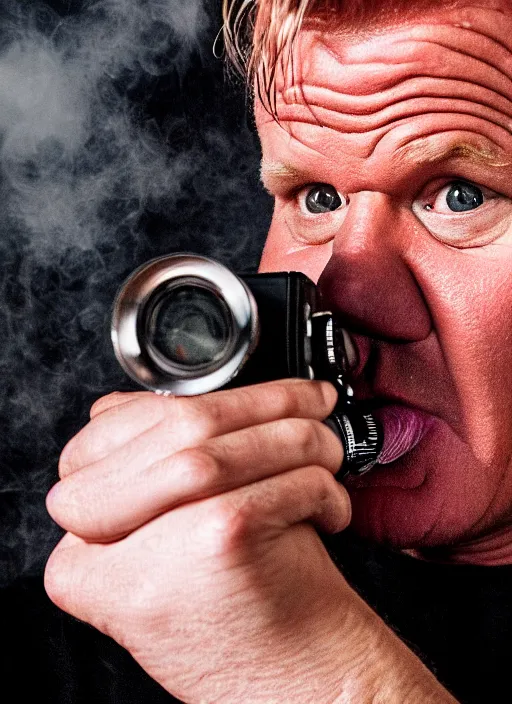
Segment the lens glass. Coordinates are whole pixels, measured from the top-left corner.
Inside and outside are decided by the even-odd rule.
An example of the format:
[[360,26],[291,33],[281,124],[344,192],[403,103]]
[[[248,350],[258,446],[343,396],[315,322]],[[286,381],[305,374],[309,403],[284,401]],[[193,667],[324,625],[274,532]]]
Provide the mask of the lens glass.
[[162,356],[172,362],[183,366],[194,367],[218,362],[224,357],[230,338],[230,315],[225,303],[212,292],[199,286],[184,285],[167,290],[161,293],[152,309],[148,322],[147,331],[150,343]]

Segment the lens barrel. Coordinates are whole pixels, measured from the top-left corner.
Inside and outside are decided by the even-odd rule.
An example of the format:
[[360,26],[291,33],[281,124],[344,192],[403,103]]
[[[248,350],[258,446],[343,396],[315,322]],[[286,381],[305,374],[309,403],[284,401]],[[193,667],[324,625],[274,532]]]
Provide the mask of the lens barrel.
[[246,284],[231,271],[216,261],[193,254],[175,254],[153,259],[136,270],[123,285],[115,300],[112,321],[112,339],[116,355],[123,368],[136,382],[153,391],[181,395],[195,395],[209,392],[225,385],[235,377],[257,345],[259,334],[258,310],[253,296]]

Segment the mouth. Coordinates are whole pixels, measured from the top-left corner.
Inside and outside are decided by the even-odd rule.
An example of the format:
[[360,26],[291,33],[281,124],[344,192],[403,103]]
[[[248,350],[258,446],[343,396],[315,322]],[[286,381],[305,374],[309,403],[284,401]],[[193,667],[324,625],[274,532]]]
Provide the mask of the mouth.
[[345,485],[352,490],[372,488],[383,489],[417,490],[426,480],[427,465],[423,459],[431,457],[432,449],[432,434],[438,426],[438,418],[426,412],[393,400],[380,397],[362,402],[365,412],[370,412],[381,426],[383,437],[382,448],[372,469],[358,476],[347,475],[344,480]]
[[357,387],[357,379],[362,372],[361,366],[365,367],[370,349],[360,352],[358,344],[346,330],[342,328],[343,343],[348,369],[347,377],[351,386],[354,385],[354,397],[363,413],[371,413],[382,426],[384,437],[383,446],[376,463],[380,465],[388,465],[394,462],[417,446],[428,432],[435,421],[435,417],[420,409],[410,405],[403,398],[380,396],[374,397],[358,398]]
[[428,432],[434,423],[434,417],[418,409],[396,404],[391,404],[375,408],[372,412],[383,428],[384,438],[383,446],[376,464],[385,465],[390,464],[415,448]]

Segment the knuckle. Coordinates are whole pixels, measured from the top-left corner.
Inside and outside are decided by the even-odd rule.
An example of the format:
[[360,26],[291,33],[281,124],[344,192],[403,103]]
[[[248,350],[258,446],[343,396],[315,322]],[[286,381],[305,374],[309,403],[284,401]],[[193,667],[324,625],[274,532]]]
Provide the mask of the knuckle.
[[[138,416],[151,419],[151,421],[156,423],[162,421],[167,415],[169,407],[169,399],[153,393],[142,393],[139,395],[135,396],[131,402],[133,405],[133,413]],[[119,406],[112,410],[116,413],[122,413],[122,407]]]
[[285,435],[286,441],[292,444],[303,453],[309,455],[314,448],[315,450],[320,441],[320,431],[318,426],[318,422],[308,419],[293,418],[283,421],[283,431]]
[[60,526],[70,532],[85,539],[92,537],[99,539],[112,535],[113,528],[119,521],[119,515],[113,511],[113,503],[111,493],[103,490],[94,483],[77,475],[75,475],[61,481],[48,495],[46,499],[47,510],[52,519]]
[[311,420],[310,425],[311,439],[315,446],[324,449],[326,446],[326,430],[328,430],[324,424],[319,420]]
[[333,492],[338,492],[335,486],[336,481],[328,470],[319,465],[314,465],[309,467],[305,468],[305,472],[303,490],[307,496],[309,501],[311,501],[318,507],[332,506]]
[[101,413],[106,409],[116,404],[120,399],[122,395],[121,392],[116,391],[99,398],[93,403],[90,409],[90,417],[97,415]]
[[273,401],[276,404],[278,413],[283,416],[292,415],[297,411],[299,405],[296,390],[294,386],[281,382],[276,384],[272,390]]
[[176,460],[183,478],[187,485],[193,488],[194,492],[203,492],[207,490],[211,487],[217,485],[222,473],[222,469],[220,461],[204,447],[194,447],[179,452],[176,456]]
[[210,552],[217,557],[227,556],[240,547],[246,540],[254,521],[254,502],[246,498],[242,503],[233,501],[226,497],[215,502],[215,507],[211,510],[204,527]]
[[336,482],[331,472],[323,466],[315,465],[309,469],[312,480],[319,488],[322,494],[328,495],[332,490],[333,486],[335,486]]
[[126,582],[126,577],[125,570],[123,570],[122,579],[117,580],[122,588],[123,600],[122,605],[119,606],[122,615],[133,625],[137,625],[139,632],[142,627],[146,626],[156,617],[160,610],[159,604],[163,596],[162,586],[159,580],[149,575],[141,575],[135,580]]
[[207,411],[205,407],[204,401],[198,398],[175,398],[172,408],[168,408],[167,415],[167,424],[172,427],[173,432],[182,434],[192,440],[197,440],[206,438],[215,434],[215,419],[212,415],[211,411]]
[[[57,485],[47,497],[46,502],[47,509],[49,514],[56,523],[67,530],[74,528],[76,530],[80,522],[79,517],[80,513],[83,513],[84,505],[82,501],[77,504],[75,493],[72,487],[73,479],[63,480]],[[79,509],[77,517],[77,508]]]
[[216,402],[214,405],[215,418],[218,419],[224,411],[226,407],[231,414],[245,414],[248,408],[253,408],[254,405],[261,402],[261,395],[260,385],[254,386],[243,386],[228,390],[219,392],[216,398]]
[[[106,423],[112,423],[125,422],[128,420],[143,419],[147,422],[157,423],[164,419],[168,408],[167,399],[152,392],[141,392],[123,393],[117,392],[97,401],[97,405],[105,400],[104,406],[100,406],[100,412],[92,413],[96,405],[95,403],[91,410],[91,420],[90,425],[94,428],[99,428],[104,427]],[[117,402],[108,403],[108,399],[114,396],[118,396]]]
[[312,408],[319,406],[322,410],[326,404],[326,400],[323,386],[321,382],[295,378],[293,379],[281,380],[274,385],[272,392],[279,409],[283,415],[295,415],[299,413],[311,412]]
[[320,466],[310,467],[311,476],[317,495],[318,502],[321,504],[326,503],[331,503],[334,499],[338,505],[342,505],[344,518],[342,528],[346,527],[350,520],[351,510],[350,498],[346,491],[329,470]]
[[344,458],[344,447],[340,439],[333,430],[322,422],[319,422],[323,436],[323,446],[324,456],[326,457],[325,464],[326,467],[335,472],[339,470]]
[[61,500],[61,491],[62,481],[55,484],[47,495],[45,501],[46,509],[51,519],[60,525],[59,520],[59,507]]
[[93,418],[107,411],[117,412],[126,402],[137,403],[139,404],[145,401],[153,401],[153,405],[159,405],[160,397],[153,393],[148,391],[126,392],[116,391],[101,397],[94,402],[90,409],[90,417]]

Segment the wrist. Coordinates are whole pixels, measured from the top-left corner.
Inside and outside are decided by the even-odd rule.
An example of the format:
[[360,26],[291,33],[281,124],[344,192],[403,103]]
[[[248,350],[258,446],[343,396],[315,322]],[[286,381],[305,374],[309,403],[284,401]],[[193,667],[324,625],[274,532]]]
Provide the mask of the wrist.
[[338,681],[334,685],[332,704],[426,704],[458,704],[455,700],[421,661],[368,606],[354,591],[352,608],[346,611],[342,631],[339,635],[339,651],[341,655],[336,666],[338,671]]

